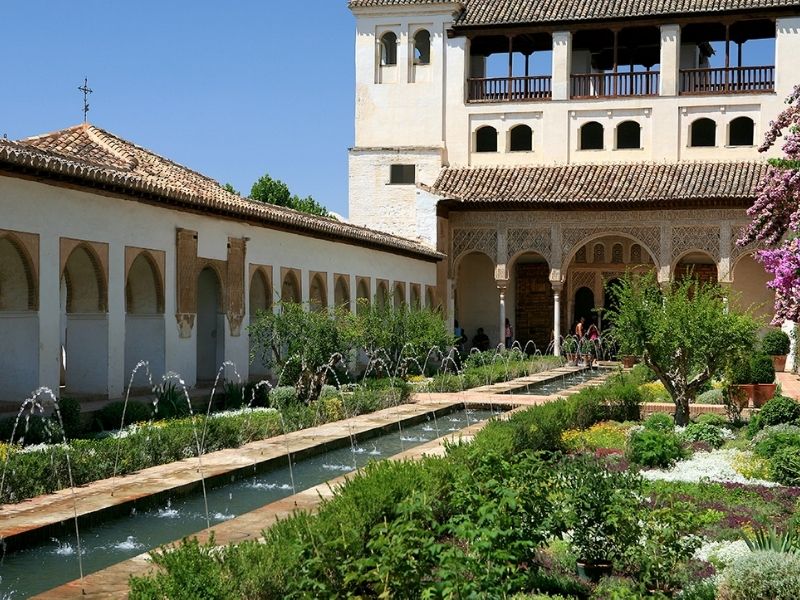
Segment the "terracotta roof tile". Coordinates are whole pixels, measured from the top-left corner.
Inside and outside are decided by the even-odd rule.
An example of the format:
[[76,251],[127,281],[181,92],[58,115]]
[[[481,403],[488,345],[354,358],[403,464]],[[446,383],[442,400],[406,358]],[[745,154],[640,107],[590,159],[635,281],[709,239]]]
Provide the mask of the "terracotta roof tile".
[[56,179],[70,179],[89,186],[97,186],[132,195],[154,197],[165,204],[203,210],[318,237],[323,237],[429,259],[438,259],[443,256],[422,243],[327,218],[319,217],[275,205],[250,200],[228,192],[216,181],[92,125],[84,124],[47,134],[16,141],[0,140],[0,169],[31,171],[48,175]]
[[[456,26],[500,25],[526,23],[548,23],[615,19],[637,17],[646,17],[700,13],[739,12],[755,9],[800,7],[798,0],[463,0],[451,4],[462,5],[464,9],[455,22]],[[445,3],[444,0],[349,0],[350,8],[413,5],[432,5]]]
[[757,184],[766,172],[767,165],[763,162],[687,162],[674,164],[653,163],[514,167],[444,168],[429,191],[443,198],[468,203],[571,204],[641,204],[680,200],[752,199]]

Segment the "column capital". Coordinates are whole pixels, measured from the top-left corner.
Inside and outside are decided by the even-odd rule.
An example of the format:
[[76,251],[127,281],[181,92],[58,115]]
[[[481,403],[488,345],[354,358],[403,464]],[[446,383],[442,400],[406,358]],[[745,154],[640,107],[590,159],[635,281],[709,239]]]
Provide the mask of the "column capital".
[[508,279],[495,279],[495,282],[498,289],[501,293],[505,293],[507,289],[509,281]]
[[560,281],[550,281],[552,288],[554,293],[559,293],[562,291],[564,284],[563,282],[559,280]]

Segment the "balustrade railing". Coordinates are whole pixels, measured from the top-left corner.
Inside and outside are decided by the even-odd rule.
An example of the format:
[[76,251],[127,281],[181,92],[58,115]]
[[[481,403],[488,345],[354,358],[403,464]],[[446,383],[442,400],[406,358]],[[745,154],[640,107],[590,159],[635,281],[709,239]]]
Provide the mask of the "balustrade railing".
[[774,66],[754,66],[750,67],[680,69],[680,93],[702,95],[770,92],[774,91]]
[[585,98],[631,96],[653,96],[659,93],[659,71],[639,71],[638,72],[596,73],[575,74],[571,75],[571,98]]
[[468,78],[468,98],[470,102],[489,102],[545,100],[551,98],[551,76],[530,76],[528,77],[516,77]]

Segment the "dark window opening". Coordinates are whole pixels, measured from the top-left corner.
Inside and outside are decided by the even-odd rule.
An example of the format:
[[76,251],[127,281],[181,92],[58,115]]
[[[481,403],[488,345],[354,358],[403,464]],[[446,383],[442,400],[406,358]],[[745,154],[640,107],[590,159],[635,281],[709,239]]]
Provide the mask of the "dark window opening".
[[483,152],[497,152],[497,133],[496,129],[490,126],[485,126],[478,129],[476,133],[476,152],[482,153]]
[[603,150],[603,126],[597,122],[589,122],[582,126],[580,130],[580,150]]
[[691,147],[714,147],[716,144],[716,124],[712,119],[706,118],[696,119],[691,125],[690,142]]
[[390,170],[390,184],[416,184],[415,173],[415,165],[411,165],[391,165]]
[[419,65],[426,65],[430,64],[430,54],[431,46],[430,33],[424,29],[417,32],[414,37],[414,64]]
[[397,64],[397,37],[395,33],[391,32],[385,32],[380,39],[380,62],[381,66],[392,66]]
[[627,121],[620,124],[617,128],[617,149],[641,149],[641,127],[637,122],[631,121]]
[[533,133],[530,127],[526,125],[519,125],[512,128],[510,134],[510,151],[514,152],[521,151],[532,151],[533,142],[532,137]]
[[754,143],[754,124],[753,120],[747,117],[739,117],[732,120],[730,124],[729,135],[729,145],[734,146],[752,146]]

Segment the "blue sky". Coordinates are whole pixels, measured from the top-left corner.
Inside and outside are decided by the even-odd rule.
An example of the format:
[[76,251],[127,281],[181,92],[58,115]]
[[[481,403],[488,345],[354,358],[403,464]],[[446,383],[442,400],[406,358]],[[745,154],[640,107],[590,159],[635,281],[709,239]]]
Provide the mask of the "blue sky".
[[74,125],[82,121],[82,95],[77,89],[87,75],[91,89],[89,122],[248,193],[253,182],[265,172],[286,182],[295,193],[312,196],[336,212],[347,214],[347,148],[353,144],[354,63],[354,20],[344,0],[238,0],[226,3],[203,0],[140,0],[126,3],[106,0],[2,0],[4,92],[0,96],[0,133],[16,139]]

